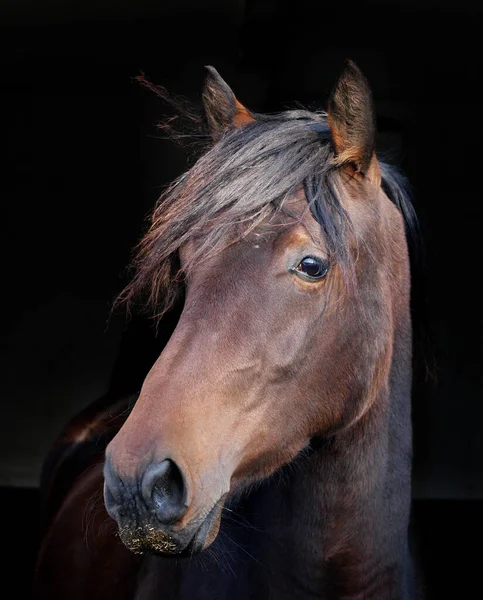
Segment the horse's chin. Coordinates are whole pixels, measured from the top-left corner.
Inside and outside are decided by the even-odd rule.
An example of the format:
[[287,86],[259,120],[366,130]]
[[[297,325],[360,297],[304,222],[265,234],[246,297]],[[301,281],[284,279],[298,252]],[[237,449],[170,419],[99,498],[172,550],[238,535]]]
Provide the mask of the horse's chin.
[[119,528],[119,536],[125,546],[135,554],[149,554],[171,558],[192,557],[207,548],[215,539],[219,531],[223,506],[223,499],[214,505],[199,527],[191,535],[185,530],[181,532],[172,533],[151,524],[147,524],[133,528],[128,526]]

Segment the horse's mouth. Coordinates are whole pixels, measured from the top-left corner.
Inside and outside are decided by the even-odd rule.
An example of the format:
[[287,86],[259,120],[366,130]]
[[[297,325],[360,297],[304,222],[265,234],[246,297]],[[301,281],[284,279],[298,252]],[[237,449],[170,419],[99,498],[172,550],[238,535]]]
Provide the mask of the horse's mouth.
[[210,545],[216,537],[219,530],[224,498],[214,505],[201,524],[191,535],[185,530],[178,532],[167,531],[149,524],[135,527],[119,527],[119,535],[125,546],[135,554],[152,554],[165,557],[191,557],[199,553]]
[[201,525],[195,533],[188,544],[178,556],[192,556],[199,553],[210,545],[215,539],[219,531],[223,502],[221,501],[214,505]]

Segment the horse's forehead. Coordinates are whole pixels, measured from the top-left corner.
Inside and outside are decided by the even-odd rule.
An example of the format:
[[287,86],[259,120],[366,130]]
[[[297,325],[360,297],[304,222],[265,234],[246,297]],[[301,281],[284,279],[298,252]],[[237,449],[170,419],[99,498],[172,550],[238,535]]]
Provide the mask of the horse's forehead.
[[[272,212],[254,228],[249,230],[247,234],[242,236],[236,248],[246,246],[267,249],[265,242],[273,242],[280,239],[280,243],[287,244],[293,246],[304,245],[322,235],[321,228],[312,215],[310,208],[303,190],[303,186],[299,186],[297,190],[285,199],[281,208]],[[190,256],[196,251],[197,246],[204,243],[204,237],[202,233],[196,238],[188,239],[180,248],[180,255],[182,262],[189,260]],[[228,229],[226,233],[226,241],[230,239],[232,232]],[[230,250],[232,247],[231,243],[227,243],[225,250]],[[233,255],[233,252],[222,253],[226,261],[227,254]],[[220,246],[224,245],[222,239]],[[234,238],[238,237],[235,232]]]

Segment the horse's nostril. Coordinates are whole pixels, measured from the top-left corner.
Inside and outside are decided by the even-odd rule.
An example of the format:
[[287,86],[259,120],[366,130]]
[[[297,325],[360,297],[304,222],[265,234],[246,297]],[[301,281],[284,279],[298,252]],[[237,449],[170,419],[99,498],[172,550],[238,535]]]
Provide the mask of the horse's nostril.
[[108,513],[112,518],[117,519],[119,514],[120,507],[122,503],[122,499],[119,490],[119,483],[118,478],[115,474],[109,461],[107,459],[104,466],[104,503]]
[[171,459],[167,459],[162,462],[148,467],[143,477],[142,484],[142,493],[147,505],[153,509],[159,521],[166,523],[170,523],[175,521],[180,518],[186,509],[185,486],[182,474],[177,465]]

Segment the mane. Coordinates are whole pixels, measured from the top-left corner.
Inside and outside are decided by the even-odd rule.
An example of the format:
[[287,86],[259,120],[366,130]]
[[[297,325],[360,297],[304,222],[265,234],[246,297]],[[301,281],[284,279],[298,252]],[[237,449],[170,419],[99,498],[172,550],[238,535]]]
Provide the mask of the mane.
[[[116,304],[137,305],[159,318],[173,305],[183,287],[183,281],[195,266],[230,244],[243,238],[262,222],[278,211],[283,210],[284,203],[302,184],[311,213],[324,230],[329,252],[333,260],[346,267],[351,262],[347,241],[351,223],[336,194],[338,173],[326,112],[298,109],[269,115],[257,114],[254,122],[228,132],[215,144],[205,149],[194,165],[170,185],[157,202],[144,235],[136,248],[130,267],[133,274],[131,280],[118,297]],[[190,106],[172,99],[163,88],[154,87],[142,79],[142,83],[160,95],[178,110],[182,121],[188,122],[193,136],[181,132],[173,126],[173,119],[165,120],[160,126],[173,139],[181,142],[207,140],[208,136],[202,120]],[[402,213],[410,229],[415,221],[404,178],[391,165],[380,163],[384,191]],[[179,266],[179,249],[188,242],[193,242],[196,249],[189,262]]]

